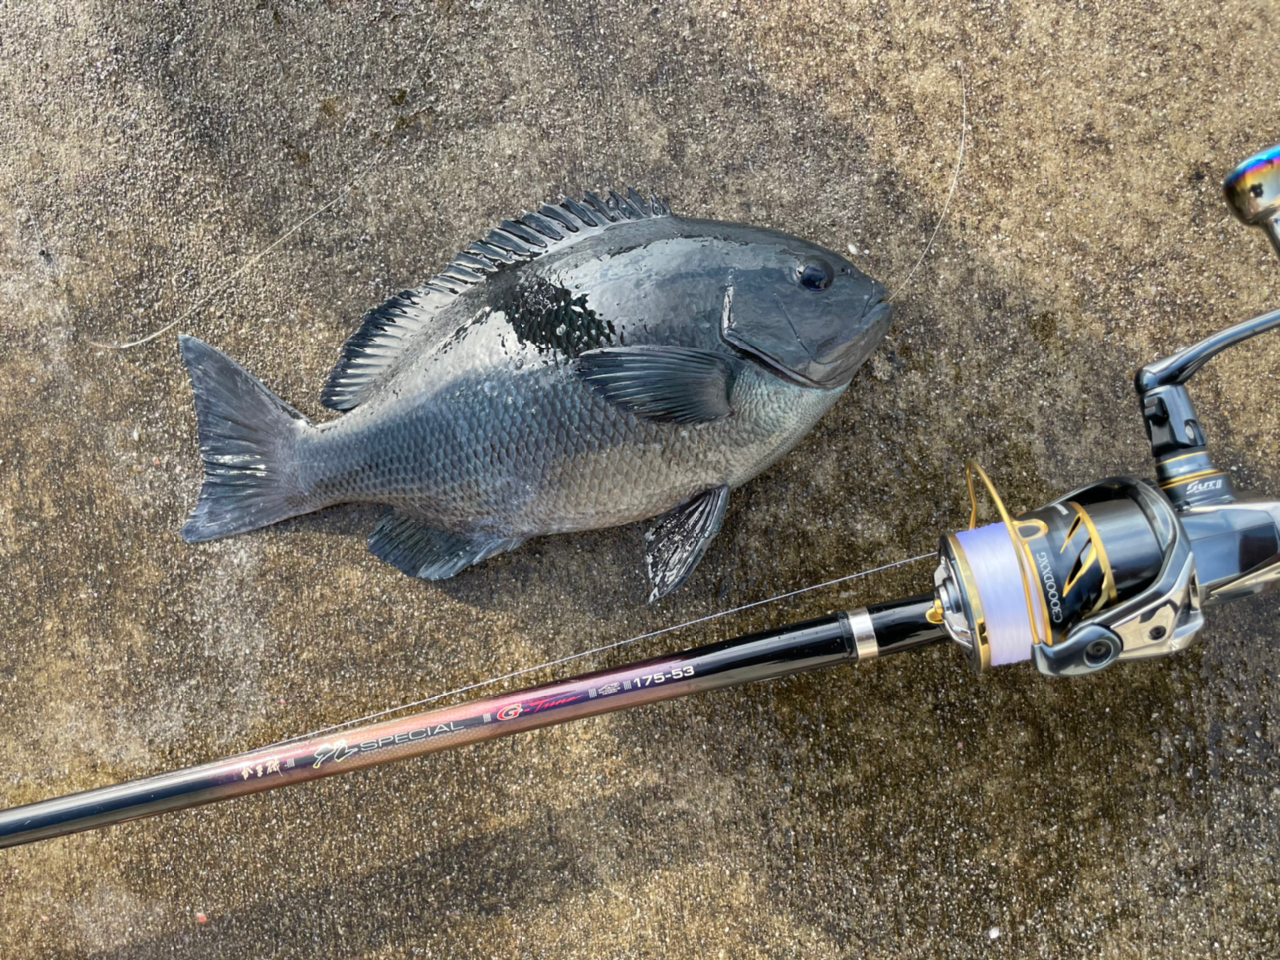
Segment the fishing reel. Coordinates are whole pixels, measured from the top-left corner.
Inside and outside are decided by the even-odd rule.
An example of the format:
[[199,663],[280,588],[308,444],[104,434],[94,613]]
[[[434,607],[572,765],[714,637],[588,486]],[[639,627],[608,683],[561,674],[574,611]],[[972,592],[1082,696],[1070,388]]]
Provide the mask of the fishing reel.
[[[1068,676],[1092,673],[1117,661],[1165,656],[1186,648],[1204,625],[1203,608],[1259,593],[1280,582],[1280,501],[1237,496],[1229,476],[1215,466],[1186,385],[1198,370],[1221,351],[1280,325],[1280,309],[1230,327],[1176,354],[1141,368],[1134,382],[1156,466],[1156,482],[1119,477],[1093,483],[1027,513],[1011,517],[984,471],[970,463],[971,529],[941,539],[931,619],[967,651],[976,670],[1031,659],[1044,675]],[[1280,255],[1280,149],[1279,145],[1245,160],[1223,183],[1231,210],[1246,224],[1262,226]],[[1002,521],[976,528],[975,471],[986,486]]]
[[[616,667],[389,719],[326,730],[183,770],[0,811],[0,848],[283,786],[684,695],[915,650],[949,638],[964,646],[976,670],[1031,659],[1042,673],[1066,677],[1094,672],[1120,660],[1165,656],[1189,646],[1204,624],[1203,608],[1265,591],[1280,581],[1280,501],[1239,497],[1228,475],[1215,466],[1185,385],[1208,360],[1227,348],[1280,325],[1280,309],[1230,328],[1138,371],[1135,382],[1156,468],[1156,482],[1117,477],[1089,485],[1036,509],[1012,518],[981,467],[970,464],[969,486],[974,505],[969,530],[942,538],[933,593],[867,606]],[[1243,222],[1263,226],[1280,254],[1280,146],[1242,163],[1223,185],[1230,205]],[[974,475],[986,485],[1002,521],[978,528]]]

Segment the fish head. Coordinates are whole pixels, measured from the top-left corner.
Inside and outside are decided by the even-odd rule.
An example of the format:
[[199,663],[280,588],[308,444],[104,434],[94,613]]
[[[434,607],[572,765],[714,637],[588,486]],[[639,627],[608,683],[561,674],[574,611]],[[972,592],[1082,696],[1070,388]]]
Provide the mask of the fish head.
[[756,246],[755,255],[732,266],[725,291],[721,325],[722,337],[733,346],[758,358],[787,377],[808,386],[830,389],[845,386],[887,333],[892,309],[884,287],[838,254],[795,238],[780,235],[772,242]]

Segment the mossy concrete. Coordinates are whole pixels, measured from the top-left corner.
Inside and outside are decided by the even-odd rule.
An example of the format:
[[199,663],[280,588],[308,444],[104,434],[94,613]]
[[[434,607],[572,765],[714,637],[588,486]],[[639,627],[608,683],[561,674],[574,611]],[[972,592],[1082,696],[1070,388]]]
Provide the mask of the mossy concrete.
[[[5,4],[0,20],[0,477],[0,804],[27,802],[206,760],[713,611],[922,552],[967,521],[962,462],[977,456],[1018,510],[1104,475],[1151,472],[1129,378],[1138,365],[1276,304],[1280,267],[1260,235],[1231,221],[1217,183],[1240,158],[1280,139],[1276,13],[1267,3],[824,3],[375,3],[72,3]],[[0,854],[0,941],[4,957],[797,957],[1273,957],[1280,953],[1277,599],[1212,611],[1202,646],[1166,663],[1122,666],[1085,681],[1047,682],[1025,666],[974,678],[951,649],[689,699],[344,778],[22,848]],[[200,482],[191,398],[174,333],[193,333],[225,349],[306,413],[320,417],[319,386],[364,309],[429,275],[491,223],[562,191],[633,183],[668,195],[676,212],[769,225],[844,250],[896,292],[896,327],[850,392],[791,456],[734,496],[724,530],[689,583],[662,604],[644,605],[641,528],[544,539],[438,585],[410,581],[367,555],[363,542],[377,511],[345,507],[212,545],[189,547],[177,535]],[[1240,486],[1280,494],[1280,341],[1262,339],[1215,360],[1193,386],[1207,433]],[[925,588],[923,563],[597,657],[592,667]],[[177,320],[173,331],[129,350],[101,346],[133,340]],[[964,164],[950,196],[964,109],[968,118]]]

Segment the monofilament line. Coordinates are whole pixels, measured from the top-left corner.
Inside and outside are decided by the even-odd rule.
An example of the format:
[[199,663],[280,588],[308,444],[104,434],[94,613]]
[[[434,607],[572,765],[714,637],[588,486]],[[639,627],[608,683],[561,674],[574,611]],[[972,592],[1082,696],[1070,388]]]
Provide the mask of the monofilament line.
[[[967,135],[967,94],[962,66],[958,64],[961,69],[962,117],[960,139],[957,158],[949,191],[936,225],[924,250],[898,289],[904,291],[930,251],[945,219],[952,199],[956,191],[964,155]],[[895,299],[896,292],[887,298],[890,303]]]
[[237,269],[218,283],[176,319],[151,333],[134,341],[122,343],[108,343],[88,341],[93,347],[122,350],[142,345],[156,339],[185,321],[238,278],[244,274],[308,223],[335,206],[347,197],[370,170],[376,167],[388,147],[384,146],[381,151],[354,176],[342,190],[326,203],[294,224],[267,246],[252,256]]
[[262,749],[268,749],[286,745],[375,720],[396,713],[420,707],[446,698],[455,696],[612,650],[762,606],[788,599],[809,592],[826,588],[934,557],[936,553],[928,553],[889,563],[885,565],[794,590],[618,641],[463,686],[416,701],[396,706],[279,741]]

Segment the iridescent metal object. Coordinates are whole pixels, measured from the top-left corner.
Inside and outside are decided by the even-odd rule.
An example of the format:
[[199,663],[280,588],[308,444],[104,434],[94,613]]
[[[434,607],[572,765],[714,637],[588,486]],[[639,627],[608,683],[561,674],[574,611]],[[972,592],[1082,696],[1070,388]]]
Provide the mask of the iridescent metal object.
[[1224,194],[1229,207],[1244,224],[1263,227],[1276,251],[1280,256],[1280,144],[1254,155],[1241,163],[1226,178],[1223,185]]
[[[1280,586],[1280,500],[1243,497],[1213,460],[1186,384],[1205,363],[1224,350],[1280,325],[1280,309],[1230,327],[1139,371],[1134,380],[1158,480],[1112,478],[1087,485],[1038,509],[1013,516],[978,467],[1003,522],[978,528],[976,495],[969,531],[941,538],[932,594],[867,607],[583,676],[239,755],[211,764],[0,812],[0,848],[290,784],[674,697],[917,649],[948,636],[963,647],[977,670],[1030,659],[1047,676],[1072,676],[1096,672],[1116,662],[1165,656],[1182,650],[1198,636],[1208,608]],[[1246,160],[1224,186],[1234,209],[1245,222],[1265,225],[1275,242],[1279,149]]]

